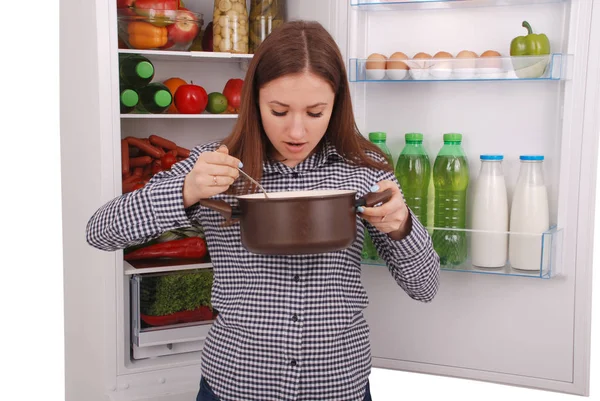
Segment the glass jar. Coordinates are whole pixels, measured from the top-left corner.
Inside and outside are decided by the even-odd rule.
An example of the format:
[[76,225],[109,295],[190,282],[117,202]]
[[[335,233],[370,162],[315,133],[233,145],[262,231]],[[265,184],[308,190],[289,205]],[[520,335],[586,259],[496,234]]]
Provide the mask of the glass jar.
[[248,53],[248,14],[246,6],[246,0],[215,0],[214,4],[213,21],[213,52],[220,52],[240,53],[244,54]]
[[271,32],[274,29],[283,24],[285,19],[286,5],[286,0],[251,0],[250,17],[250,32],[249,36],[250,46],[250,53],[254,53],[258,47]]

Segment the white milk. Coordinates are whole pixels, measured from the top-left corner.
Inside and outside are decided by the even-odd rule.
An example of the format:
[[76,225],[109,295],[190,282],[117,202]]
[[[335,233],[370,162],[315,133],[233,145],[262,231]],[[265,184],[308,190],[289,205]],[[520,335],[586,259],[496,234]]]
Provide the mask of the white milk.
[[508,228],[508,204],[506,186],[502,168],[503,156],[487,155],[481,155],[482,162],[479,176],[475,183],[472,214],[472,226],[473,230],[492,231],[483,233],[476,231],[472,233],[471,250],[471,258],[473,266],[493,268],[505,266],[507,260],[508,238],[507,234]]
[[542,158],[533,156],[521,156],[521,167],[517,184],[515,188],[511,210],[510,225],[509,262],[514,269],[539,271],[541,267],[542,255],[542,233],[549,229],[549,211],[547,190],[544,183],[542,169]]

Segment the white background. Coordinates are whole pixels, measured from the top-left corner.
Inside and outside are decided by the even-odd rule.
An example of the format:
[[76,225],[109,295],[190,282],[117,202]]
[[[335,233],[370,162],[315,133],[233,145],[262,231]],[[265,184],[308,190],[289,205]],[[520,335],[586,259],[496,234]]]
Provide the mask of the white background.
[[[14,401],[64,400],[64,362],[63,291],[60,171],[58,0],[28,0],[25,6],[12,6],[5,10],[0,27],[3,51],[0,57],[0,73],[2,77],[0,100],[0,134],[2,179],[0,213],[0,237],[1,263],[0,293],[2,346],[0,353],[0,363],[4,369],[0,399]],[[576,400],[580,397],[465,380],[374,369],[370,377],[373,401],[446,399],[475,400],[495,400],[526,399],[530,401]],[[600,342],[592,342],[591,385],[591,400],[600,399]],[[594,312],[599,310],[600,273],[594,275]],[[600,338],[600,329],[597,319],[592,322],[592,338]],[[597,271],[600,234],[595,239],[594,262]],[[600,196],[596,196],[596,209],[600,211]]]

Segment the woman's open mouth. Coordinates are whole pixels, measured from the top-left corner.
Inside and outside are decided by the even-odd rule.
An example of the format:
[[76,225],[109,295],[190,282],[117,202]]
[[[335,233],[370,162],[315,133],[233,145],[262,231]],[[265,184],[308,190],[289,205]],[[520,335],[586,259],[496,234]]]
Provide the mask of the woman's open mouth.
[[285,145],[287,150],[291,153],[299,153],[306,149],[305,148],[307,144],[306,142],[284,142]]

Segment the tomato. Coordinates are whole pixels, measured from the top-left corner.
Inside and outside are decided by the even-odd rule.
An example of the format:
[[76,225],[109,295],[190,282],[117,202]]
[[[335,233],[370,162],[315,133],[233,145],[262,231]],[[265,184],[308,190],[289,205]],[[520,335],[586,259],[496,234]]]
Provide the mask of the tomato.
[[162,169],[167,170],[171,169],[172,165],[176,163],[177,162],[177,158],[171,153],[167,153],[163,156],[162,156],[160,160]]
[[229,79],[226,84],[222,93],[227,98],[228,104],[232,106],[236,111],[239,109],[241,101],[241,96],[243,83],[243,79]]

